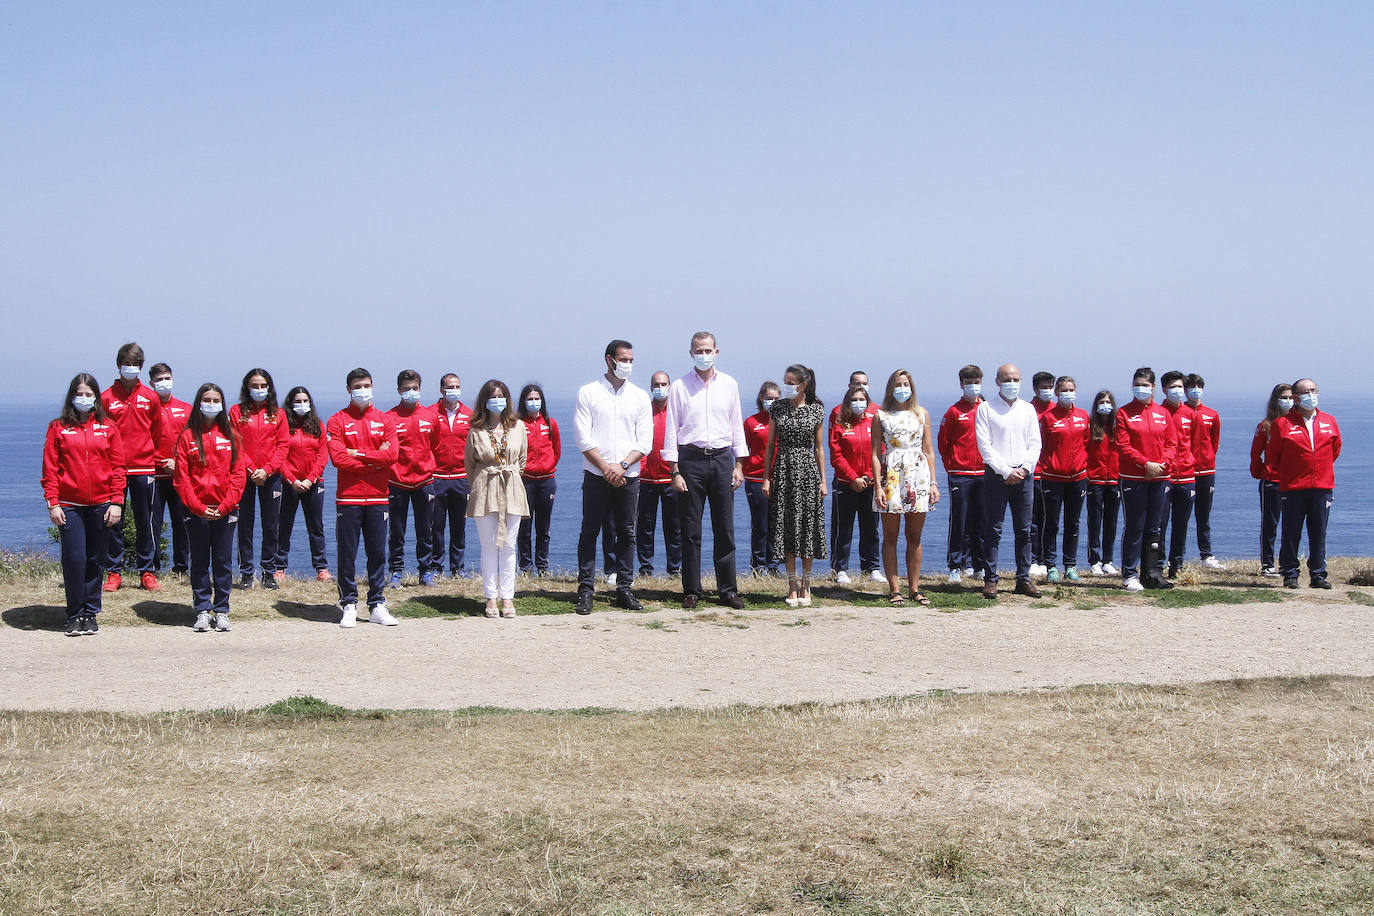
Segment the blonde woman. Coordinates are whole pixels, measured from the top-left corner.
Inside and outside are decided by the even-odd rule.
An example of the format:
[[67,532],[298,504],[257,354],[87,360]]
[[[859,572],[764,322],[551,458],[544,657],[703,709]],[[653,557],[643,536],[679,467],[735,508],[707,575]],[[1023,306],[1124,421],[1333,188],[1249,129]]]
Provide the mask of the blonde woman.
[[499,380],[489,379],[481,386],[466,441],[465,468],[470,487],[466,516],[474,519],[481,543],[481,571],[486,600],[485,617],[492,618],[499,616],[508,618],[516,615],[513,599],[516,564],[516,547],[521,520],[529,516],[528,501],[522,477],[528,454],[526,428],[512,410],[509,388]]
[[938,486],[932,475],[934,452],[928,411],[918,404],[911,373],[900,368],[889,377],[881,410],[875,414],[872,425],[872,464],[875,482],[874,501],[881,520],[883,565],[889,588],[891,605],[905,604],[900,588],[897,560],[897,544],[905,518],[906,544],[905,556],[910,599],[928,608],[931,601],[918,589],[923,553],[921,539],[927,511],[940,500]]

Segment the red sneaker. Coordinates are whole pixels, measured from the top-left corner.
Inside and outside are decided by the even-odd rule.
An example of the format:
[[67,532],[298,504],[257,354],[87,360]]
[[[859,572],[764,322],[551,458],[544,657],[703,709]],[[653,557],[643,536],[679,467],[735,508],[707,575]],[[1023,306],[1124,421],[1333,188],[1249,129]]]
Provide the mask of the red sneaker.
[[284,570],[276,570],[273,574],[273,578],[278,582],[282,582],[285,578],[285,574]]
[[140,582],[141,586],[144,590],[151,591],[158,591],[162,588],[155,574],[148,572],[141,573]]
[[331,581],[333,577],[332,576],[328,569],[320,569],[317,574],[317,580],[322,582]]
[[103,586],[103,591],[108,592],[114,592],[120,589],[122,582],[121,574],[116,572],[108,573]]

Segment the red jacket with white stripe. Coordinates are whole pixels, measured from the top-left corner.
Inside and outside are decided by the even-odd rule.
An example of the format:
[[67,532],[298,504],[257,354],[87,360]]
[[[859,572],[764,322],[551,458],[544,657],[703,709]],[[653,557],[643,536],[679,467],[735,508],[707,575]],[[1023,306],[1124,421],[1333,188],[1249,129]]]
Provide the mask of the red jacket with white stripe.
[[1199,404],[1192,408],[1194,413],[1193,430],[1193,453],[1195,474],[1199,476],[1214,475],[1216,470],[1216,457],[1220,441],[1220,423],[1218,411],[1204,404]]
[[1119,454],[1112,436],[1104,434],[1103,438],[1095,441],[1089,435],[1085,445],[1087,456],[1087,476],[1090,483],[1097,484],[1117,484],[1119,480]]
[[66,427],[59,418],[51,421],[47,429],[43,453],[41,481],[47,505],[81,507],[123,503],[126,483],[126,461],[123,451],[121,434],[113,422],[96,420],[92,411],[81,424]]
[[[399,443],[394,417],[369,405],[364,413],[352,404],[329,418],[326,428],[330,458],[337,470],[337,488],[336,501],[337,505],[386,506],[389,502],[389,485],[392,465],[399,455]],[[349,454],[350,449],[356,451],[356,455]]]
[[119,429],[128,475],[151,475],[155,473],[156,450],[154,432],[162,410],[161,400],[154,391],[140,382],[129,392],[124,389],[122,382],[116,382],[100,394],[102,403],[111,423]]
[[185,427],[191,411],[191,405],[175,398],[170,398],[162,406],[160,418],[154,431],[156,471],[155,476],[161,479],[170,479],[174,475],[162,469],[161,462],[166,459],[174,459],[176,448],[181,432]]
[[[644,459],[641,465],[640,474],[640,481],[655,484],[668,484],[672,482],[671,465],[663,460],[661,451],[664,443],[666,419],[666,401],[654,402],[655,406],[652,411],[653,431],[651,451]],[[656,406],[659,404],[665,405],[661,408]]]
[[842,484],[848,485],[860,477],[873,478],[872,459],[872,430],[873,414],[867,413],[852,426],[848,427],[838,422],[831,425],[829,435],[829,447],[831,463],[836,479]]
[[1267,425],[1261,421],[1256,428],[1252,441],[1250,453],[1250,473],[1254,479],[1275,483],[1276,479],[1270,466],[1267,448],[1272,423]]
[[1148,461],[1163,465],[1164,475],[1154,480],[1167,482],[1172,467],[1178,460],[1178,428],[1167,410],[1152,401],[1138,402],[1133,400],[1117,410],[1114,438],[1119,457],[1119,476],[1121,480],[1146,480],[1145,466]]
[[1040,415],[1042,448],[1041,457],[1038,463],[1044,480],[1062,482],[1082,480],[1087,476],[1087,442],[1090,418],[1082,408],[1057,406]]
[[1176,427],[1178,444],[1177,459],[1170,467],[1170,479],[1171,483],[1184,484],[1195,482],[1193,443],[1195,433],[1194,428],[1194,410],[1183,403],[1176,405],[1167,401],[1161,406],[1169,413]]
[[[1042,417],[1057,406],[1057,399],[1046,402],[1042,402],[1037,394],[1030,402],[1036,413],[1038,419]],[[1034,480],[1039,481],[1042,477],[1042,469],[1041,464],[1038,460],[1033,473]]]
[[286,456],[289,431],[286,411],[279,408],[269,417],[266,408],[261,407],[246,413],[239,403],[229,407],[229,420],[239,438],[242,457],[246,464],[246,471],[263,470],[270,476],[280,471]]
[[435,465],[433,476],[441,479],[466,478],[465,459],[466,442],[470,426],[471,410],[460,402],[455,416],[450,423],[446,402],[442,399],[434,405],[438,431],[433,447]]
[[247,463],[241,445],[235,456],[233,440],[222,435],[216,426],[204,431],[202,438],[204,453],[197,444],[194,432],[187,427],[179,437],[175,458],[174,488],[188,512],[203,518],[208,508],[216,508],[223,518],[238,508],[246,485]]
[[391,468],[390,484],[406,489],[417,489],[432,483],[435,467],[434,447],[439,435],[435,407],[417,405],[413,407],[399,405],[386,412],[395,422],[399,446],[399,457]]
[[290,483],[302,480],[318,483],[322,477],[328,459],[327,438],[323,428],[318,436],[310,435],[303,427],[288,431],[287,451],[282,468],[283,479]]
[[746,481],[761,482],[765,479],[764,463],[766,454],[770,416],[766,410],[745,418],[743,422],[745,444],[748,449],[748,457],[742,462],[742,471]]
[[[537,415],[524,421],[527,439],[527,459],[522,475],[526,479],[539,480],[552,478],[555,474],[557,465],[561,458],[561,438],[557,422],[551,417],[546,418],[541,415]],[[661,436],[657,443],[661,445]]]
[[1312,417],[1310,434],[1300,409],[1296,407],[1286,415],[1279,417],[1272,423],[1266,451],[1270,457],[1270,466],[1281,491],[1334,488],[1334,462],[1340,456],[1342,441],[1338,425],[1332,416],[1317,410]]
[[976,400],[972,404],[962,398],[947,410],[942,419],[937,437],[937,444],[943,466],[947,474],[954,476],[983,476],[985,463],[978,448],[975,427],[977,412],[980,401]]

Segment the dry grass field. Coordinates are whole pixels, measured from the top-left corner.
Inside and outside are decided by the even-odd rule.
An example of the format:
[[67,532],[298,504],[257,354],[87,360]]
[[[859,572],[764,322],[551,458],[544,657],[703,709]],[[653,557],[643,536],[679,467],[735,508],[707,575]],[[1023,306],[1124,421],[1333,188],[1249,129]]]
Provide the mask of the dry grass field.
[[436,713],[348,712],[301,700],[249,712],[125,716],[85,713],[0,715],[0,911],[9,914],[423,914],[456,913],[563,914],[982,914],[1369,913],[1374,907],[1374,684],[1367,680],[1316,678],[1153,688],[1107,686],[1027,694],[941,695],[834,705],[633,714],[539,714],[473,710]]

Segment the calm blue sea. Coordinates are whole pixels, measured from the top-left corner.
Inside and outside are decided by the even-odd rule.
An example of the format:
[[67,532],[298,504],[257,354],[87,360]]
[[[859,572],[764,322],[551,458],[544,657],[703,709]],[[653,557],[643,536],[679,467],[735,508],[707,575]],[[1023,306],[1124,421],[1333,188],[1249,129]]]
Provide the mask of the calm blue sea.
[[[47,534],[48,521],[39,483],[44,431],[55,411],[54,406],[0,407],[0,545],[56,551]],[[1374,554],[1374,531],[1369,524],[1374,503],[1374,404],[1324,395],[1322,406],[1336,417],[1342,429],[1345,450],[1337,466],[1337,486],[1327,546],[1331,555],[1364,556]],[[1247,401],[1209,401],[1222,415],[1222,437],[1213,520],[1214,550],[1221,557],[1258,558],[1258,488],[1248,471],[1249,446],[1264,393]],[[580,513],[581,458],[570,438],[572,401],[551,399],[551,411],[564,431],[565,451],[558,473],[558,489],[552,529],[551,566],[575,570]],[[924,565],[928,571],[943,570],[947,516],[939,505],[928,522]],[[748,509],[741,489],[737,494],[735,508],[736,539],[747,561]],[[303,527],[298,519],[290,563],[292,571],[304,572],[310,568]],[[333,513],[325,513],[331,568],[334,564]],[[469,566],[478,562],[475,530],[469,525]],[[705,525],[703,554],[709,571],[710,523]],[[941,402],[927,405],[936,417],[948,406]],[[413,544],[408,545],[407,568],[414,569]],[[661,533],[655,554],[662,571]],[[1190,535],[1189,559],[1196,557],[1195,541]],[[329,490],[333,493],[333,469],[326,471]]]

